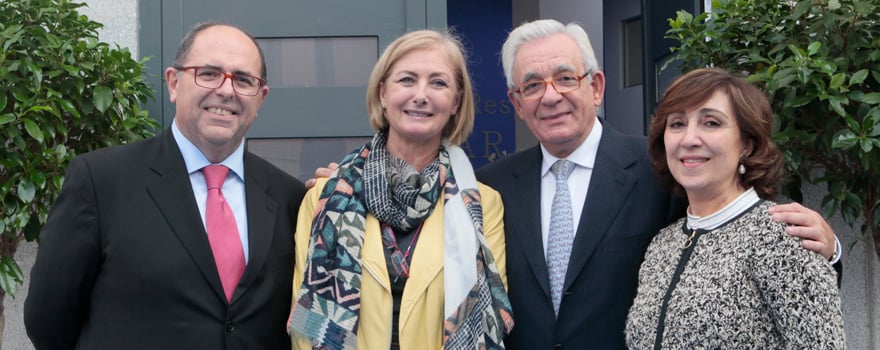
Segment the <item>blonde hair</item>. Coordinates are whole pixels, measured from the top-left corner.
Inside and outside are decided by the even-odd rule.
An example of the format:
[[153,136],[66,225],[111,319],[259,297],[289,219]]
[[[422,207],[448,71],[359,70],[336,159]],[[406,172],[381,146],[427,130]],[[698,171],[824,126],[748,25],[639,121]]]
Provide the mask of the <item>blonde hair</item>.
[[376,63],[369,78],[366,100],[371,126],[377,131],[387,130],[388,124],[380,99],[380,89],[393,65],[403,56],[415,50],[437,47],[444,48],[447,54],[447,59],[454,70],[455,80],[455,86],[460,101],[457,109],[443,130],[442,135],[455,145],[459,145],[466,140],[472,130],[474,122],[474,98],[471,81],[467,70],[465,54],[459,39],[450,33],[431,30],[420,30],[407,33],[393,41],[385,50]]

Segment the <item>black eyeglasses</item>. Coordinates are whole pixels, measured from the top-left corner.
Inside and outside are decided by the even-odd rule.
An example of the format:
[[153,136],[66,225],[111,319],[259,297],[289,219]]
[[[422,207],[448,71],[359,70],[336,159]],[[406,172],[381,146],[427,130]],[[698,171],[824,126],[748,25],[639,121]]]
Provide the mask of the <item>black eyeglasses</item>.
[[533,100],[541,98],[544,94],[548,85],[552,86],[560,94],[571,92],[580,88],[581,81],[589,75],[589,72],[579,76],[572,73],[562,73],[555,76],[550,80],[532,79],[522,84],[515,92],[520,94],[525,100]]
[[217,68],[205,66],[188,66],[186,67],[175,67],[178,71],[193,70],[194,80],[195,84],[203,88],[214,89],[221,87],[227,78],[231,80],[233,89],[237,94],[247,96],[253,96],[257,95],[264,84],[264,80],[247,74],[235,73],[227,73]]

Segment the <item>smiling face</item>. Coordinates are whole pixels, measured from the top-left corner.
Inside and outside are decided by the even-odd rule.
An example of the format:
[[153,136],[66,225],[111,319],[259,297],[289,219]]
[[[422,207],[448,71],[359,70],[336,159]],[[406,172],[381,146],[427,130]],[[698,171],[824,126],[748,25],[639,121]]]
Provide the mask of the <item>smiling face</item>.
[[716,203],[703,208],[707,213],[712,213],[745,191],[739,180],[737,169],[741,158],[750,151],[743,141],[736,117],[731,107],[730,98],[725,92],[716,91],[709,99],[689,111],[673,113],[667,116],[664,137],[667,164],[674,179],[684,188],[693,209],[696,203]]
[[[245,96],[236,94],[228,78],[221,87],[213,89],[201,87],[195,84],[192,69],[184,70],[169,68],[165,72],[166,82],[171,102],[175,104],[175,122],[185,137],[195,145],[213,162],[222,161],[238,147],[244,135],[256,117],[258,111],[268,92],[268,87],[263,86],[257,96]],[[246,34],[232,27],[221,25],[216,25],[204,29],[198,33],[182,66],[204,66],[213,67],[225,72],[247,74],[253,76],[260,76],[262,67],[258,48]]]
[[389,126],[388,135],[388,149],[400,147],[427,145],[431,147],[440,145],[444,129],[450,121],[452,114],[457,110],[460,98],[455,81],[455,72],[442,46],[437,45],[424,49],[415,49],[402,56],[391,66],[385,79],[380,86],[379,96]]
[[[512,89],[508,95],[520,118],[524,120],[531,131],[550,153],[557,157],[564,158],[577,148],[587,138],[596,120],[596,108],[601,104],[604,92],[604,75],[600,70],[582,80],[579,89],[561,94],[548,84],[543,95],[533,100],[526,100]],[[513,78],[518,87],[530,80],[550,80],[562,74],[571,74],[578,76],[585,75],[583,58],[574,40],[564,34],[556,34],[551,36],[526,42],[517,51],[514,58]]]

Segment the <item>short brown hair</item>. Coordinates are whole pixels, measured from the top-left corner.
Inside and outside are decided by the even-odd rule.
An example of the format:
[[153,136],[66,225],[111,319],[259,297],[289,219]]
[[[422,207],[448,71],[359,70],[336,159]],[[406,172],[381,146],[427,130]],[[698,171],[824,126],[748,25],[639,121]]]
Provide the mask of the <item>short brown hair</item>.
[[688,111],[699,106],[719,90],[727,94],[739,129],[741,138],[746,145],[751,145],[751,152],[740,160],[747,170],[745,175],[739,175],[738,179],[745,188],[753,187],[761,198],[768,199],[778,194],[784,168],[783,157],[772,141],[773,114],[769,103],[765,94],[752,84],[724,70],[715,68],[704,68],[694,70],[677,78],[667,90],[651,121],[648,138],[649,153],[653,168],[661,183],[676,193],[683,194],[684,190],[671,175],[666,159],[664,136],[668,115]]
[[392,66],[403,56],[412,51],[437,46],[444,48],[447,54],[447,58],[454,71],[455,79],[455,86],[460,102],[458,107],[443,130],[442,135],[455,145],[459,145],[464,142],[472,130],[474,122],[474,98],[470,78],[467,70],[465,54],[460,42],[453,34],[431,30],[418,30],[403,35],[389,44],[375,65],[369,79],[366,98],[367,108],[370,118],[370,124],[375,130],[380,131],[387,129],[388,125],[381,103],[379,93],[381,84],[385,81]]

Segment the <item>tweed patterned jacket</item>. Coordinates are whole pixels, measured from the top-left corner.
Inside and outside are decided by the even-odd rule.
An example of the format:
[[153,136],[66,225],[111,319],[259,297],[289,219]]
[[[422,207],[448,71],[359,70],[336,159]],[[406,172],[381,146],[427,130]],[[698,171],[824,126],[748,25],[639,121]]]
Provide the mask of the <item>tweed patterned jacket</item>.
[[[801,247],[800,240],[785,233],[783,224],[772,221],[766,210],[775,203],[762,201],[727,223],[711,231],[698,232],[692,245],[685,249],[687,239],[693,233],[687,230],[685,218],[663,229],[650,244],[640,271],[638,293],[627,319],[626,328],[627,346],[632,349],[839,349],[846,347],[835,270],[819,255]],[[664,330],[658,338],[658,329]]]

